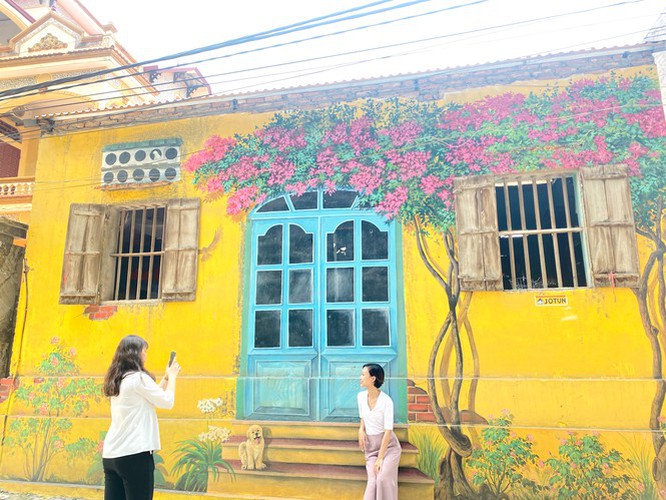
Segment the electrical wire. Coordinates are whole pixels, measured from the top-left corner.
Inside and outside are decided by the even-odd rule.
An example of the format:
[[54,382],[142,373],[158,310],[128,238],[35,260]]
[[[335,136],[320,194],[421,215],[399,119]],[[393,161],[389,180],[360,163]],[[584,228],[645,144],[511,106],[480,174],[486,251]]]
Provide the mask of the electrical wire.
[[[128,64],[113,68],[109,68],[88,73],[16,88],[0,92],[0,101],[7,97],[15,96],[22,93],[47,88],[53,86],[109,74],[114,72],[157,63],[168,60],[183,58],[201,53],[233,46],[245,43],[257,41],[300,31],[312,29],[329,24],[333,24],[399,9],[422,3],[429,2],[434,0],[410,0],[401,4],[369,12],[349,15],[340,19],[331,20],[327,19],[362,10],[374,5],[386,3],[393,0],[379,0],[370,4],[299,22],[250,35],[218,43],[144,61]],[[472,4],[484,3],[489,0],[474,0]]]
[[[209,80],[212,77],[229,75],[248,72],[255,72],[261,69],[268,69],[272,67],[278,67],[306,62],[358,54],[377,50],[381,50],[430,41],[477,33],[483,31],[503,29],[507,29],[518,24],[516,23],[505,24],[438,36],[425,38],[364,49],[315,57],[271,65],[215,74],[208,77]],[[61,104],[47,105],[29,108],[31,112],[46,109],[52,110],[55,108],[76,106],[78,104],[84,105],[104,101],[110,99],[105,97],[98,99],[89,99],[83,100],[80,95],[69,98],[62,98],[49,100],[39,101],[39,103],[57,102]],[[340,65],[331,66],[329,70],[331,69],[369,62],[394,57],[403,57],[407,54],[417,52],[414,51],[398,55],[385,55],[375,58],[362,60]],[[589,12],[601,8],[606,8],[623,4],[615,4],[614,5],[555,15],[559,17]],[[644,32],[640,32],[626,33],[603,39],[598,39],[588,43],[595,43]],[[117,91],[106,91],[97,93],[87,94],[87,96],[92,97],[99,95],[106,95],[114,92],[113,98],[116,99],[124,97],[117,95]],[[552,16],[523,21],[519,21],[520,24],[528,23],[540,22],[554,18]],[[138,92],[125,97],[135,97],[153,93],[150,91]],[[298,72],[305,72],[309,69],[300,69],[278,74],[276,75]],[[199,79],[197,76],[180,80],[181,82],[194,81]],[[267,75],[259,75],[251,77],[245,77],[244,80],[263,78]],[[218,57],[230,57],[234,55],[243,54],[254,51],[246,51]],[[146,87],[144,86],[128,88],[122,91],[135,90],[139,90]],[[584,44],[583,43],[556,49],[558,51]],[[170,81],[164,83],[154,84],[154,86],[171,85]],[[3,108],[0,112],[6,112],[13,108]],[[233,91],[242,90],[248,86],[230,90]],[[322,71],[318,71],[313,73],[307,73],[307,75],[314,74]],[[428,49],[420,49],[421,52]],[[96,81],[88,83],[100,83]],[[208,82],[213,84],[219,82]],[[224,81],[225,84],[231,81]],[[230,91],[226,89],[225,93]],[[64,89],[56,89],[59,91]]]
[[[174,105],[174,102],[159,102],[151,104],[123,109],[122,111],[112,112],[107,111],[110,115],[118,117],[136,112]],[[60,127],[56,121],[54,124],[51,132],[57,132],[58,129],[68,127],[72,124],[84,123],[98,119],[97,115],[104,112],[104,110],[95,111],[95,116],[87,116],[83,115],[80,119],[74,119],[65,124],[64,122]],[[447,69],[439,71],[432,71],[427,73],[427,77],[440,76],[448,74],[459,74],[478,70],[478,65],[465,68],[459,68]],[[192,105],[199,104],[205,101],[178,101],[178,104],[186,105],[190,102]],[[84,133],[90,131],[95,131],[95,129],[91,130],[72,131],[76,133]],[[414,78],[414,75],[407,75],[400,78]],[[546,87],[549,85],[531,85],[538,87]],[[34,134],[41,134],[41,130],[36,130]],[[275,81],[283,82],[285,79],[281,78]],[[143,122],[135,122],[134,125],[137,125]],[[520,87],[526,86],[521,83]],[[149,122],[154,120],[147,120],[146,123]],[[505,86],[510,88],[510,84]]]
[[[473,34],[485,31],[501,29],[550,20],[562,17],[587,13],[603,9],[611,8],[629,4],[641,2],[645,0],[630,0],[603,6],[590,8],[567,13],[557,14],[499,25],[432,37],[408,43],[418,43],[425,41],[444,38],[449,38],[469,34]],[[391,20],[326,34],[270,46],[253,49],[191,62],[187,62],[188,65],[247,54],[313,40],[336,35],[367,28],[404,20],[425,15],[441,12],[443,10],[450,10],[450,8],[433,11],[428,13]],[[134,75],[119,75],[106,79],[80,83],[65,87],[60,87],[44,91],[20,96],[25,98],[29,95],[42,95],[47,92],[57,92],[76,87],[86,85],[95,84],[122,78],[126,78]],[[463,4],[465,5],[452,7],[457,8],[468,6],[473,4]],[[134,94],[126,97],[133,97],[138,94]],[[255,71],[255,69],[249,69],[245,71]],[[142,87],[134,87],[131,89],[138,89]],[[73,100],[79,96],[72,96]],[[332,55],[329,57],[336,57],[336,55]],[[0,99],[1,102],[6,99]],[[168,68],[161,68],[164,70]]]

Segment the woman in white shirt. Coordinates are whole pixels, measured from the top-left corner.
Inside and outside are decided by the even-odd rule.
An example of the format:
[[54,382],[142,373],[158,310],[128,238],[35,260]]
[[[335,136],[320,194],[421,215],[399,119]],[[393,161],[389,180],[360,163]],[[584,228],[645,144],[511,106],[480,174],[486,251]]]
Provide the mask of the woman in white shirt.
[[169,409],[174,405],[176,379],[180,369],[178,363],[173,360],[161,382],[157,384],[154,377],[145,368],[146,352],[148,345],[144,339],[133,334],[123,338],[117,348],[104,382],[104,395],[110,397],[111,405],[111,425],[105,438],[102,455],[105,478],[105,500],[149,500],[153,499],[154,481],[154,463],[152,453],[160,449],[160,437],[155,407]]
[[393,402],[389,396],[380,390],[385,377],[383,368],[377,364],[371,363],[363,366],[360,378],[360,385],[368,390],[360,392],[357,396],[360,420],[358,439],[361,450],[365,453],[366,465],[368,480],[363,500],[398,500],[398,469],[401,452],[399,441],[393,431],[393,425],[394,411]]

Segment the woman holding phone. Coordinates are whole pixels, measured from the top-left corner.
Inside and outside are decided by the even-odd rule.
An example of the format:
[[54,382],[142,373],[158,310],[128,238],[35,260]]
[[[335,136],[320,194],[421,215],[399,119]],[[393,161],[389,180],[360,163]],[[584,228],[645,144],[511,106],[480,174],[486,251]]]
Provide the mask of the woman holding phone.
[[174,406],[176,380],[181,366],[171,358],[162,381],[156,384],[155,377],[145,369],[147,342],[137,335],[128,335],[120,341],[104,380],[104,395],[110,398],[111,410],[111,425],[104,441],[102,456],[105,479],[105,500],[149,500],[153,498],[154,482],[154,469],[153,452],[161,448],[158,424],[155,407],[169,409]]
[[392,399],[384,392],[379,389],[383,384],[385,376],[383,368],[379,365],[374,363],[370,363],[363,366],[360,378],[360,385],[367,390],[359,392],[357,398],[360,420],[360,426],[358,436],[359,446],[365,455],[367,476],[368,480],[363,500],[398,500],[398,470],[401,453],[401,447],[397,438],[393,431],[394,407]]

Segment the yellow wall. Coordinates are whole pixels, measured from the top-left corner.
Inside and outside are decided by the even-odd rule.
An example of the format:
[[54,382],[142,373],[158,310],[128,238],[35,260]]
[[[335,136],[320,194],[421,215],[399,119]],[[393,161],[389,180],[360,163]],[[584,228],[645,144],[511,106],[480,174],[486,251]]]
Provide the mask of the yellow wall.
[[[94,130],[67,136],[44,138],[40,144],[27,254],[30,270],[19,311],[28,299],[29,305],[23,336],[21,313],[18,318],[12,369],[29,386],[53,336],[76,349],[81,375],[103,376],[120,337],[135,332],[149,341],[148,368],[160,374],[172,349],[177,351],[182,370],[175,410],[161,414],[165,456],[173,449],[174,442],[205,429],[195,404],[200,398],[234,395],[240,350],[245,222],[242,217],[227,217],[223,198],[209,200],[193,186],[187,173],[180,182],[163,187],[106,191],[99,188],[103,146],[111,144],[177,137],[182,138],[181,154],[185,157],[201,148],[210,134],[224,136],[247,133],[268,120],[270,115],[231,114],[117,129]],[[542,433],[553,438],[545,447],[555,448],[558,433],[567,429],[614,431],[645,430],[655,383],[650,380],[651,350],[642,328],[634,296],[628,289],[586,289],[566,291],[567,307],[536,307],[534,291],[474,293],[469,313],[480,364],[480,381],[475,399],[477,413],[487,416],[510,410],[518,430]],[[118,304],[118,311],[107,321],[91,321],[84,313],[85,306],[57,304],[69,208],[72,203],[122,204],[129,201],[203,196],[199,247],[210,246],[217,231],[222,236],[208,259],[199,261],[196,301],[178,303]],[[403,252],[408,377],[424,389],[430,348],[447,312],[445,295],[420,260],[413,232],[408,228],[403,230]],[[108,404],[101,399],[83,418],[75,418],[72,435],[96,438],[108,425]],[[484,88],[451,97],[459,102],[506,91],[537,91],[557,82],[541,82],[536,86]],[[0,407],[14,418],[31,414],[31,410],[11,399]],[[0,473],[9,477],[21,475],[21,463],[3,458]],[[435,236],[430,238],[431,250],[445,266],[445,253]],[[472,359],[467,337],[463,341],[466,360]],[[466,361],[466,375],[473,375],[471,362]],[[467,405],[467,381],[461,407]],[[77,464],[69,464],[72,476],[76,476]],[[641,241],[641,256],[645,259],[646,245]],[[613,445],[621,446],[621,440],[612,438]],[[65,458],[57,459],[66,470]]]

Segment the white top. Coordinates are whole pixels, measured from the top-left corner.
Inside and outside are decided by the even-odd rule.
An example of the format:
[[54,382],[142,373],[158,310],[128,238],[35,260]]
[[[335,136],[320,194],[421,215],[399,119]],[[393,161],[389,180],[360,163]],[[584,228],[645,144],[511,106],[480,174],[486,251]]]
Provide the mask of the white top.
[[131,455],[148,451],[155,451],[161,448],[157,416],[154,407],[169,409],[173,407],[175,398],[173,390],[164,390],[144,372],[132,372],[124,377],[121,382],[118,396],[111,397],[111,425],[104,441],[102,458],[114,458]]
[[367,435],[375,435],[382,434],[387,430],[393,430],[394,407],[391,398],[381,390],[374,407],[371,411],[368,404],[368,395],[367,391],[361,391],[357,396],[359,415],[364,422],[365,426],[365,431]]

